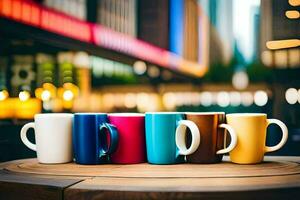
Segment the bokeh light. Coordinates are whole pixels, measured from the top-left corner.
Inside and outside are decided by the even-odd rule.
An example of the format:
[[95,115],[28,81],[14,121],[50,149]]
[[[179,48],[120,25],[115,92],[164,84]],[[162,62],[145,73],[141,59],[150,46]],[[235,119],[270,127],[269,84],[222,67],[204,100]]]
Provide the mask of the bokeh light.
[[133,66],[134,72],[139,75],[141,75],[145,73],[147,69],[146,63],[142,61],[136,61]]
[[42,101],[49,101],[51,97],[51,94],[49,90],[45,90],[41,93],[41,97]]
[[268,100],[268,96],[266,92],[265,91],[259,90],[260,91],[256,91],[254,95],[254,101],[257,106],[263,106],[267,104]]
[[63,94],[63,98],[65,101],[69,101],[73,100],[74,96],[73,92],[70,90],[65,90]]
[[253,96],[254,95],[250,92],[242,92],[241,95],[241,102],[243,106],[247,107],[252,105],[254,101]]
[[289,105],[290,104],[296,104],[298,100],[298,93],[297,89],[293,88],[290,88],[286,90],[285,94],[285,98]]
[[211,106],[213,102],[213,96],[211,92],[202,92],[200,96],[200,101],[201,105],[206,106],[204,107]]
[[241,90],[246,89],[249,83],[249,79],[247,73],[243,71],[239,71],[239,72],[234,73],[232,80],[232,85],[233,83],[234,88]]
[[171,110],[175,109],[176,107],[176,95],[174,93],[168,92],[169,93],[165,93],[163,96],[163,103],[166,108],[166,109]]
[[235,91],[229,93],[230,97],[230,105],[235,106],[239,106],[241,103],[241,94],[239,92]]
[[19,97],[20,101],[27,101],[30,97],[30,93],[27,91],[22,91],[19,93]]
[[0,91],[0,101],[2,101],[8,98],[9,94],[8,91],[4,90]]
[[228,92],[222,91],[223,92],[219,92],[217,95],[217,104],[222,107],[227,107],[230,103],[230,97]]
[[133,93],[128,93],[125,95],[124,104],[126,108],[132,108],[136,107],[136,95]]

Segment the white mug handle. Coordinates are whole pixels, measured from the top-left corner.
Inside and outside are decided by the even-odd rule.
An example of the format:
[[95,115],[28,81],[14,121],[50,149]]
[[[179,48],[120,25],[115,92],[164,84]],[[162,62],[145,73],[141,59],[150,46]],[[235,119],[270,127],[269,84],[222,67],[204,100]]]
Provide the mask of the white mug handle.
[[34,130],[35,126],[35,123],[33,122],[32,122],[25,124],[22,128],[20,134],[22,142],[29,148],[32,150],[36,151],[36,144],[31,143],[28,139],[27,137],[27,133],[28,129],[33,128]]
[[[196,124],[193,122],[189,120],[182,120],[177,124],[179,124],[177,128],[176,127],[176,132],[175,141],[177,146],[179,150],[179,155],[189,155],[195,152],[197,149],[200,143],[200,132]],[[192,142],[189,148],[190,149],[187,149],[186,144],[186,128],[187,126],[190,130],[192,135]]]
[[288,129],[286,125],[282,122],[280,120],[274,119],[267,119],[267,126],[269,126],[271,124],[276,124],[281,128],[282,134],[282,138],[280,142],[276,145],[271,147],[267,146],[265,148],[265,152],[272,152],[280,149],[286,142],[288,138]]
[[234,130],[230,125],[226,124],[220,124],[219,127],[221,128],[225,128],[228,132],[229,133],[231,138],[231,142],[228,147],[217,151],[216,154],[223,154],[228,153],[234,149],[236,147],[237,143],[237,136]]

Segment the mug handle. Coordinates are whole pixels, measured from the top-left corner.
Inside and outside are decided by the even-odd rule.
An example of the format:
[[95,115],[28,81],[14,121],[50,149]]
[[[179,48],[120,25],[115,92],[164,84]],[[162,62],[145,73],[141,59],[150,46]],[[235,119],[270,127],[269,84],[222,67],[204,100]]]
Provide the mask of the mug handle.
[[117,129],[114,125],[108,123],[104,123],[99,126],[100,132],[99,130],[100,137],[107,133],[103,130],[108,130],[110,137],[110,143],[106,150],[103,147],[105,142],[107,141],[101,140],[100,141],[102,149],[100,149],[100,156],[108,155],[114,153],[116,151],[118,144],[118,133]]
[[228,153],[234,149],[236,147],[237,143],[237,136],[234,130],[230,125],[226,124],[220,124],[219,127],[222,128],[226,129],[230,135],[231,139],[231,142],[228,147],[217,151],[216,154],[223,154]]
[[[177,124],[179,124],[177,128],[176,129],[175,138],[176,146],[178,147],[179,151],[179,155],[189,155],[195,152],[197,149],[200,143],[200,132],[196,124],[193,122],[189,120],[182,120]],[[186,136],[186,128],[187,126],[190,130],[192,135],[192,142],[189,148],[190,149],[187,149],[185,140]]]
[[281,128],[282,134],[282,138],[281,140],[277,145],[269,147],[270,146],[266,146],[265,148],[265,152],[272,152],[280,149],[286,142],[288,138],[288,129],[286,125],[281,121],[276,119],[267,119],[267,126],[269,126],[271,124],[276,124]]
[[36,151],[36,144],[31,143],[28,139],[27,137],[27,133],[28,129],[32,128],[35,129],[35,123],[33,122],[32,122],[25,124],[22,128],[20,134],[22,142],[30,149],[34,151]]

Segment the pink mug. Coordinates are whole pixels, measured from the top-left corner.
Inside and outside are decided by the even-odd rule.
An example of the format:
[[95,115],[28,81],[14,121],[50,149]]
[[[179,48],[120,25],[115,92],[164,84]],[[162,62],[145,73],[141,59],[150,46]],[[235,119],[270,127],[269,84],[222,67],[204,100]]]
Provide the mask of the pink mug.
[[129,164],[142,163],[146,161],[145,137],[145,115],[138,113],[115,113],[111,114],[108,114],[108,117],[110,124],[114,125],[117,129],[119,136],[118,146],[115,152],[111,155],[111,159],[112,163]]

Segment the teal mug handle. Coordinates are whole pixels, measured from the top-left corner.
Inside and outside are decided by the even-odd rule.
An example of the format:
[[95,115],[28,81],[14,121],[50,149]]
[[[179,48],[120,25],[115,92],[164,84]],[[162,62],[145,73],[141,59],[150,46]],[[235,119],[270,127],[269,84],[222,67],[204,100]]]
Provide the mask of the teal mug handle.
[[[181,155],[189,155],[195,152],[198,148],[200,144],[200,132],[197,126],[193,121],[187,120],[180,120],[177,127],[175,135],[175,139],[176,145],[179,150],[178,154]],[[191,132],[192,136],[192,142],[189,148],[187,148],[185,139],[186,137],[186,128],[189,128]]]
[[[105,155],[109,155],[115,152],[117,148],[119,138],[117,129],[114,125],[107,123],[104,123],[99,126],[100,132],[99,130],[100,138],[100,157]],[[108,145],[106,145],[107,140],[106,139],[106,130],[107,130],[110,136],[110,144]],[[107,148],[106,149],[103,147],[107,146]]]

